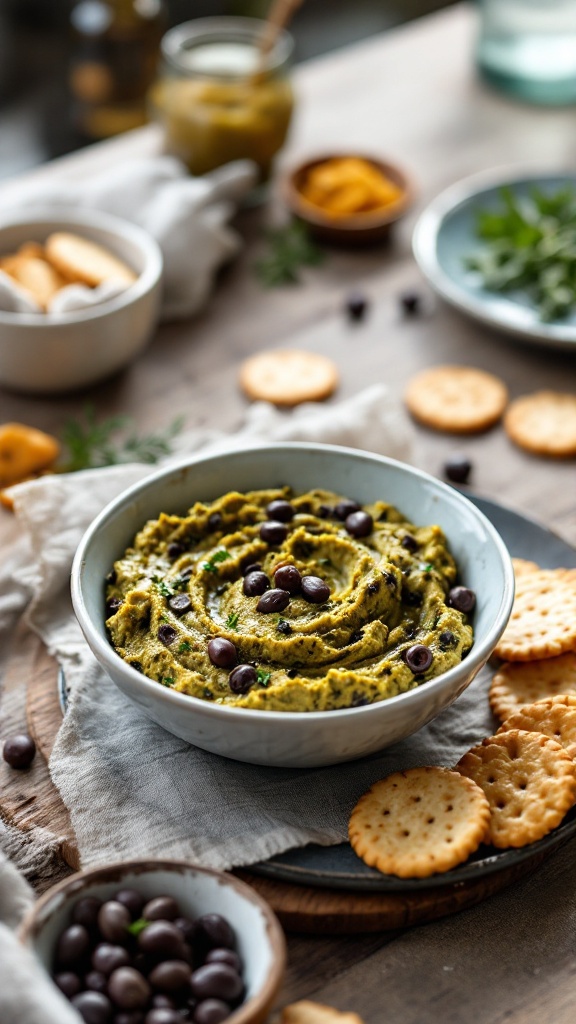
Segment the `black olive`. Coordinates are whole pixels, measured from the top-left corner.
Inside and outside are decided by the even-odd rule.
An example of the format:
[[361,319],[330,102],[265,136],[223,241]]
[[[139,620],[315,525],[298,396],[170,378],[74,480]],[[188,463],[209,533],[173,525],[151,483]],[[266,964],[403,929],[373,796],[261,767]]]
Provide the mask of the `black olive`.
[[345,528],[350,535],[356,538],[361,538],[369,535],[373,529],[373,519],[371,515],[364,511],[360,510],[349,514],[346,518],[345,523]]
[[334,512],[337,518],[344,522],[350,514],[360,511],[361,507],[357,502],[348,499],[344,499],[335,506]]
[[288,532],[287,526],[281,522],[273,520],[262,522],[259,529],[260,538],[266,543],[273,545],[279,545],[286,539]]
[[404,654],[404,659],[409,669],[415,674],[425,673],[430,667],[432,663],[433,657],[431,650],[423,644],[415,644],[406,650]]
[[279,589],[271,589],[264,593],[260,598],[256,606],[256,610],[261,613],[266,614],[284,611],[290,602],[290,595],[287,591]]
[[317,604],[321,604],[328,600],[330,596],[330,589],[328,585],[325,581],[318,577],[312,576],[304,576],[301,583],[302,595],[307,602]]
[[260,596],[270,588],[270,581],[267,575],[261,571],[253,571],[245,575],[243,582],[243,593],[247,596]]
[[446,601],[447,605],[465,614],[469,614],[474,609],[476,602],[476,595],[472,590],[463,586],[454,586],[449,592]]
[[208,653],[211,663],[217,667],[224,668],[229,668],[235,665],[237,661],[237,651],[235,645],[230,641],[224,638],[212,638],[208,644]]
[[277,499],[270,502],[267,507],[266,510],[270,520],[286,523],[291,521],[295,513],[295,509],[288,501],[281,499]]
[[257,672],[252,665],[243,664],[238,666],[230,673],[229,680],[229,686],[233,693],[240,694],[247,693],[250,688],[257,682]]

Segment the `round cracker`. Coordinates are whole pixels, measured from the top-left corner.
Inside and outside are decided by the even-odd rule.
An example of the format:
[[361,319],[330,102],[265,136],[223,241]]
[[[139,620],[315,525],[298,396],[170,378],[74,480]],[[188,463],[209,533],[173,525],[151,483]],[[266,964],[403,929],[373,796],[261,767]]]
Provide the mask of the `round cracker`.
[[[574,708],[562,702],[542,701],[528,705],[509,716],[498,730],[497,734],[511,730],[520,730],[541,733],[551,738],[560,744],[572,758],[576,758],[576,698],[574,698]],[[563,694],[562,701],[567,699]]]
[[349,825],[350,843],[357,854],[369,865],[385,873],[404,878],[421,878],[446,871],[467,859],[484,839],[490,818],[487,800],[479,787],[467,780],[462,784],[463,776],[442,767],[421,767],[395,773],[376,783],[360,799],[352,813]]
[[56,232],[49,236],[45,245],[46,255],[51,264],[69,281],[80,282],[95,287],[107,280],[118,280],[130,286],[138,277],[129,266],[107,249],[87,239],[72,233]]
[[301,350],[292,349],[263,352],[245,361],[240,370],[240,386],[251,399],[268,401],[274,404],[284,406],[293,406],[309,401],[319,401],[331,396],[338,384],[338,372],[334,363],[325,356]]
[[576,456],[576,395],[551,391],[540,391],[517,399],[511,403],[506,413],[504,424],[506,431],[513,442],[524,449],[536,454],[560,458]]
[[488,429],[501,418],[508,400],[508,392],[504,383],[494,375],[475,368],[450,365],[432,367],[420,373],[411,380],[405,393],[405,402],[412,415],[420,422],[437,430],[454,433],[476,433]]
[[529,661],[555,657],[569,650],[576,650],[576,571],[561,569],[549,570],[539,570],[517,576],[514,602],[509,622],[494,652],[497,656],[506,661]]
[[515,577],[529,573],[540,570],[538,564],[532,561],[514,557],[511,560],[514,569]]
[[490,704],[494,713],[504,722],[510,715],[535,702],[567,694],[576,696],[576,652],[568,652],[557,657],[529,662],[506,663],[496,672],[492,680],[489,695]]
[[522,847],[543,837],[558,826],[576,798],[576,764],[559,743],[541,733],[516,730],[510,730],[488,738],[465,754],[455,768],[482,788],[489,802],[491,814],[488,840],[497,848]]

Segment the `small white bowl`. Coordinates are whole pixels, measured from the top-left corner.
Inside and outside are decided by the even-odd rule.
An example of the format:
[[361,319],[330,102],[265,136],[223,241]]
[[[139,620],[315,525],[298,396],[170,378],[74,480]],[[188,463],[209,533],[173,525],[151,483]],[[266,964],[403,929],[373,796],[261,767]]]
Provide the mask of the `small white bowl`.
[[54,231],[68,231],[82,236],[104,246],[127,263],[138,275],[137,280],[119,295],[84,310],[61,314],[0,312],[0,384],[16,390],[34,394],[61,393],[91,385],[111,375],[131,362],[148,344],[158,320],[163,262],[160,248],[154,239],[137,226],[102,212],[64,209],[59,211],[24,213],[0,217],[0,256],[15,252],[24,242],[35,241],[41,243]]
[[[326,445],[299,443],[278,443],[270,446],[242,449],[215,456],[196,458],[154,474],[113,500],[95,520],[80,543],[72,570],[72,597],[77,618],[94,655],[119,688],[153,720],[172,733],[201,748],[241,761],[280,767],[302,767],[326,765],[350,760],[376,752],[417,731],[457,698],[487,661],[506,625],[513,603],[514,577],[509,554],[498,533],[482,513],[457,490],[412,467],[378,455]],[[144,523],[164,511],[182,514],[197,500],[213,500],[229,490],[243,491],[289,484],[299,493],[321,487],[368,504],[380,498],[395,505],[416,525],[437,523],[443,528],[463,582],[477,593],[474,617],[475,642],[467,658],[454,668],[406,693],[363,707],[304,713],[264,711],[215,704],[167,689],[130,667],[111,647],[105,625],[104,578]]]
[[286,960],[285,940],[280,924],[269,906],[252,888],[231,875],[195,866],[185,861],[151,859],[122,862],[86,870],[73,875],[48,890],[35,904],[24,919],[19,932],[20,940],[31,949],[49,974],[52,970],[55,947],[59,935],[69,925],[72,906],[86,895],[108,900],[120,888],[135,888],[149,899],[161,895],[169,895],[177,900],[184,915],[194,918],[210,913],[217,913],[229,920],[237,939],[237,951],[242,961],[246,993],[245,1001],[227,1019],[226,1024],[264,1024],[282,982]]

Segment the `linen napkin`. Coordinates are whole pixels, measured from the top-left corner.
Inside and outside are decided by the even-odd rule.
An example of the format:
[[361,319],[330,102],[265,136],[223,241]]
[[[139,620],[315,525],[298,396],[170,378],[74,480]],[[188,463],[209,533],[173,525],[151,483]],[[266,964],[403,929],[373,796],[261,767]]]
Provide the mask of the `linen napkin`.
[[[70,691],[70,704],[53,751],[49,770],[70,812],[84,865],[146,854],[180,856],[219,868],[250,864],[292,847],[313,842],[332,844],[345,840],[348,811],[365,787],[392,769],[420,763],[453,763],[478,737],[489,732],[474,686],[454,707],[413,738],[370,760],[322,769],[291,770],[257,767],[228,760],[187,745],[147,719],[121,695],[97,664],[84,641],[71,610],[68,577],[74,551],[86,525],[108,500],[150,471],[149,467],[127,466],[46,478],[14,488],[15,507],[33,553],[29,565],[19,573],[32,596],[28,619],[63,666]],[[194,435],[187,437],[187,447],[212,451],[256,440],[308,438],[355,445],[406,458],[409,452],[408,435],[402,412],[383,386],[376,386],[339,405],[302,407],[289,417],[263,405],[251,407],[244,429],[233,437]]]
[[[0,1024],[80,1024],[81,1018],[68,1001],[50,981],[32,954],[21,945],[15,934],[15,930],[34,901],[34,892],[11,857],[19,861],[23,870],[37,868],[46,856],[39,837],[31,844],[22,842],[22,835],[0,823]],[[46,850],[50,847],[50,837],[46,835]],[[34,846],[34,852],[30,858],[30,846]]]
[[[161,314],[164,320],[183,318],[198,312],[207,301],[217,269],[233,257],[240,248],[240,238],[228,223],[238,204],[257,181],[257,169],[251,161],[246,160],[230,163],[202,177],[191,177],[182,162],[168,155],[129,161],[78,182],[24,184],[0,205],[0,216],[23,210],[33,219],[35,210],[55,216],[72,208],[99,210],[136,223],[154,237],[159,244],[164,258],[164,291]],[[29,298],[3,278],[0,282],[0,308],[10,311],[31,312]],[[71,297],[67,287],[63,309],[61,301],[56,303],[55,314],[90,304],[93,298],[88,291],[83,295],[76,290]]]

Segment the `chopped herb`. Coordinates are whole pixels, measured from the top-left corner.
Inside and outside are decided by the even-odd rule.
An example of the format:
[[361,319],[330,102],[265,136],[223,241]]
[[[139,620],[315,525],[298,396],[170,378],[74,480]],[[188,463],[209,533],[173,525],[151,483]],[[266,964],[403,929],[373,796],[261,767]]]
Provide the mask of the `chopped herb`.
[[515,194],[509,187],[500,190],[502,204],[499,209],[482,209],[477,213],[476,234],[485,244],[483,249],[468,256],[464,261],[467,268],[479,272],[485,289],[495,292],[523,292],[533,304],[542,321],[551,321],[568,316],[576,308],[576,192],[570,184],[551,194],[534,187],[527,195]]
[[431,563],[421,563],[419,567],[423,572],[429,573],[434,570],[434,565]]
[[183,653],[192,651],[192,645],[188,641],[184,640],[179,645],[178,649],[178,653]]
[[175,681],[175,678],[170,676],[163,676],[160,680],[161,684],[165,686],[169,687],[173,685]]
[[129,933],[133,936],[138,937],[140,934],[151,922],[144,918],[139,918],[127,926],[126,926]]
[[152,581],[154,585],[158,591],[163,597],[168,598],[172,597],[174,592],[170,586],[159,576],[155,575],[156,576],[152,576]]
[[118,437],[130,427],[131,419],[125,416],[114,416],[98,421],[92,405],[86,405],[81,420],[70,419],[64,425],[62,432],[62,441],[68,456],[61,468],[66,472],[70,472],[130,462],[154,463],[172,451],[172,440],[183,429],[184,417],[178,417],[164,430],[154,434],[138,436],[134,431],[126,437]]
[[236,630],[237,628],[239,617],[239,613],[230,613],[227,618],[226,625],[227,629]]
[[265,688],[267,687],[271,678],[271,673],[259,668],[257,671],[257,680],[258,684]]
[[284,227],[266,232],[269,250],[266,256],[255,264],[255,270],[262,284],[267,287],[273,287],[285,284],[299,283],[299,271],[301,267],[318,265],[324,258],[324,254],[310,238],[307,228],[300,221],[293,221]]
[[230,553],[224,549],[220,547],[206,562],[202,563],[202,568],[206,571],[216,573],[217,571],[217,564],[232,557]]
[[159,618],[160,618],[160,621],[167,623],[170,621],[168,617],[166,615],[162,614]]
[[333,563],[331,559],[329,558],[319,558],[317,563],[321,565],[333,567]]
[[179,576],[170,579],[170,585],[174,591],[180,590],[184,590],[186,588],[188,581],[185,577]]

